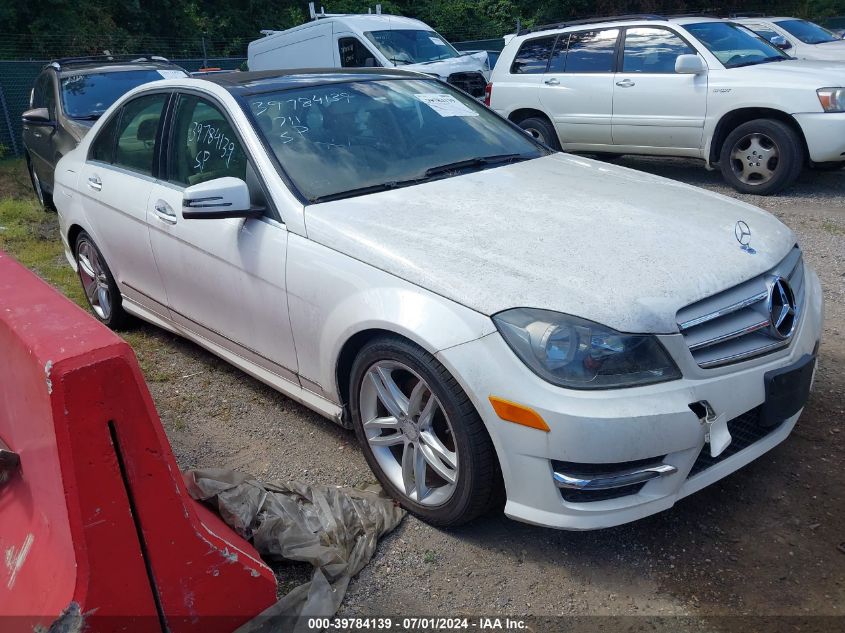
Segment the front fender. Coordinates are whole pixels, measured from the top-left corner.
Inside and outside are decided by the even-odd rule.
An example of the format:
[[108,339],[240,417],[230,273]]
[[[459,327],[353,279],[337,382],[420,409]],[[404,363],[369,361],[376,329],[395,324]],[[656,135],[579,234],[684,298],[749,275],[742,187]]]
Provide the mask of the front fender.
[[312,384],[305,388],[318,388],[326,398],[341,402],[335,377],[337,362],[344,345],[356,334],[369,330],[385,330],[407,338],[432,353],[479,338],[496,330],[489,317],[360,261],[291,233],[288,248],[287,273],[290,316],[301,377]]

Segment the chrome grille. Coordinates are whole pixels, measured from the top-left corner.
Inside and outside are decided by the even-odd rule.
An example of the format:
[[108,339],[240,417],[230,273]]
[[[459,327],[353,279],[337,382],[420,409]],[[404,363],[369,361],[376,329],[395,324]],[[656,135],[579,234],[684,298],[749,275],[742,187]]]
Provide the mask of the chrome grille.
[[766,273],[683,308],[677,313],[677,322],[693,357],[701,368],[717,367],[768,353],[787,346],[790,339],[781,339],[772,332],[770,327],[769,296],[772,283],[778,276],[787,279],[795,297],[796,310],[795,323],[799,320],[804,300],[804,269],[801,251],[797,246],[776,266]]

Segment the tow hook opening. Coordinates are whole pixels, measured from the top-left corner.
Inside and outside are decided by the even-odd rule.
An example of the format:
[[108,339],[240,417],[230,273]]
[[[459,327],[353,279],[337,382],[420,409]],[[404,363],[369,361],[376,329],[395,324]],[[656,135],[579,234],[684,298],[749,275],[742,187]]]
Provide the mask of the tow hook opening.
[[702,400],[688,405],[692,412],[696,414],[701,424],[706,426],[704,442],[710,445],[711,456],[715,458],[723,452],[732,441],[732,437],[728,427],[725,414],[717,415],[708,401]]

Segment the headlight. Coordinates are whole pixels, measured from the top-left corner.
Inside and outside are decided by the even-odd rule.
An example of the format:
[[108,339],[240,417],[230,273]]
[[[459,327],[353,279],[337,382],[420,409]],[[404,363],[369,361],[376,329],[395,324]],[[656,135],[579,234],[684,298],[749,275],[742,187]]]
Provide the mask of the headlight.
[[845,88],[824,88],[816,90],[820,102],[825,112],[845,112]]
[[605,389],[646,385],[681,378],[680,371],[654,335],[638,335],[624,334],[593,322],[549,310],[518,308],[498,313],[493,319],[500,333],[519,358],[533,371],[548,382],[564,387],[576,389]]

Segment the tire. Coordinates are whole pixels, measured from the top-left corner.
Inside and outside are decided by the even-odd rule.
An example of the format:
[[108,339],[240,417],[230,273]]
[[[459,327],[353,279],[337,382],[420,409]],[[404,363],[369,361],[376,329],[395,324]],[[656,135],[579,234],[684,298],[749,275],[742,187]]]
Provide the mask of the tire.
[[[407,510],[430,524],[445,527],[461,525],[489,511],[499,502],[503,494],[502,477],[492,442],[478,413],[457,382],[433,356],[405,339],[393,335],[373,339],[363,347],[353,363],[350,380],[350,406],[353,425],[367,462],[386,491]],[[401,393],[399,398],[383,397],[383,393],[394,393],[397,388]],[[400,416],[390,416],[398,405]],[[373,418],[381,420],[381,424],[373,425]],[[391,423],[398,418],[399,424]]]
[[35,171],[32,165],[30,157],[27,155],[26,161],[29,174],[35,195],[42,209],[46,211],[55,211],[55,206],[53,202],[52,195],[44,192],[42,184]]
[[763,195],[773,194],[791,185],[799,175],[804,164],[804,149],[802,141],[794,130],[788,125],[780,121],[771,119],[756,119],[740,125],[729,134],[722,145],[720,153],[720,166],[724,180],[739,192]]
[[74,250],[78,274],[86,298],[95,317],[111,329],[120,329],[128,323],[130,318],[123,308],[120,292],[107,264],[100,251],[89,234],[82,230],[77,237]]
[[536,140],[557,151],[561,151],[561,144],[554,128],[550,122],[546,119],[538,117],[530,117],[522,120],[518,123],[519,127],[526,131]]

